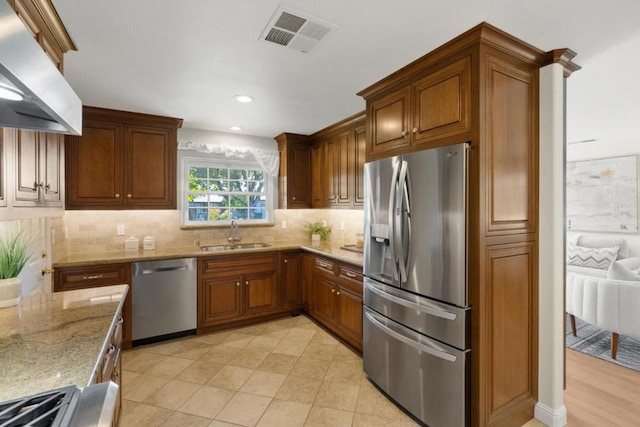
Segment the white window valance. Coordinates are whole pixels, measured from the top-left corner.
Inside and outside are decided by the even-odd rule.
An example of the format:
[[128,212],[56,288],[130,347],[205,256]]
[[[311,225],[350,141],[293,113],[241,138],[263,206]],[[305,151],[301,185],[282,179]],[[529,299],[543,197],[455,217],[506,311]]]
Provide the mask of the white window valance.
[[207,143],[201,143],[189,141],[180,141],[178,144],[178,149],[185,150],[191,150],[203,153],[214,154],[222,156],[228,159],[248,160],[253,159],[257,162],[264,171],[270,175],[277,176],[279,171],[279,152],[276,150],[268,150],[252,147],[247,147],[231,146]]

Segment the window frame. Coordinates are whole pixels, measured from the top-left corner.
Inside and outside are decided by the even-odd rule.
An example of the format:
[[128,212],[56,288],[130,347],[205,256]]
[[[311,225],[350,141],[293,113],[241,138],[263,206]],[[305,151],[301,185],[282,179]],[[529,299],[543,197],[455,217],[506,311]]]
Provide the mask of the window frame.
[[[191,167],[222,168],[235,169],[247,169],[262,170],[264,179],[265,211],[265,219],[256,220],[248,219],[237,219],[238,225],[255,226],[274,225],[275,198],[277,197],[277,178],[267,172],[254,160],[223,159],[208,157],[182,157],[180,164],[179,178],[180,188],[180,202],[179,204],[181,220],[181,226],[187,228],[197,228],[228,227],[231,223],[232,219],[219,220],[195,221],[189,220],[189,208],[187,196],[190,192],[189,187],[189,171]],[[229,191],[229,195],[238,193]]]

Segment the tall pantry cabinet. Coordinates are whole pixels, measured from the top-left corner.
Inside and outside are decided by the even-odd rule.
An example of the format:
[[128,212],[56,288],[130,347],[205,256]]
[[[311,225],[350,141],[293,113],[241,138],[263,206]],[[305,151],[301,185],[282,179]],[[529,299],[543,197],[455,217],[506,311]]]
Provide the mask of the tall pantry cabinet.
[[482,23],[359,93],[367,101],[367,133],[366,160],[370,161],[394,155],[462,142],[470,142],[468,181],[468,292],[472,315],[471,421],[474,426],[520,426],[532,418],[538,397],[538,188],[539,68],[554,62],[564,63],[565,75],[578,68],[561,51],[543,52],[487,24]]

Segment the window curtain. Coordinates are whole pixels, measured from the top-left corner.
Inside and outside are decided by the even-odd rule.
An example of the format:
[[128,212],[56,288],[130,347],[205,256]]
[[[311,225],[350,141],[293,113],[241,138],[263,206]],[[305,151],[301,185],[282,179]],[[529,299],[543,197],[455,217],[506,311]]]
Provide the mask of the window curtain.
[[227,159],[248,160],[254,159],[266,173],[272,176],[277,176],[279,172],[279,152],[276,150],[266,150],[253,147],[244,147],[220,145],[207,143],[200,143],[189,141],[184,142],[182,141],[178,143],[178,149],[185,150],[191,150],[203,153],[218,155]]

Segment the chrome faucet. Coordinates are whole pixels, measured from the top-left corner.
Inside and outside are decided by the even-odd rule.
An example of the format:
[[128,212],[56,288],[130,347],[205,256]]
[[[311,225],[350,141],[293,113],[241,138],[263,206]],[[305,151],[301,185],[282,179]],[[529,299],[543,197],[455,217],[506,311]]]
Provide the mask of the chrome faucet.
[[232,220],[230,226],[230,234],[228,240],[232,245],[240,241],[239,230],[239,226],[236,220]]

